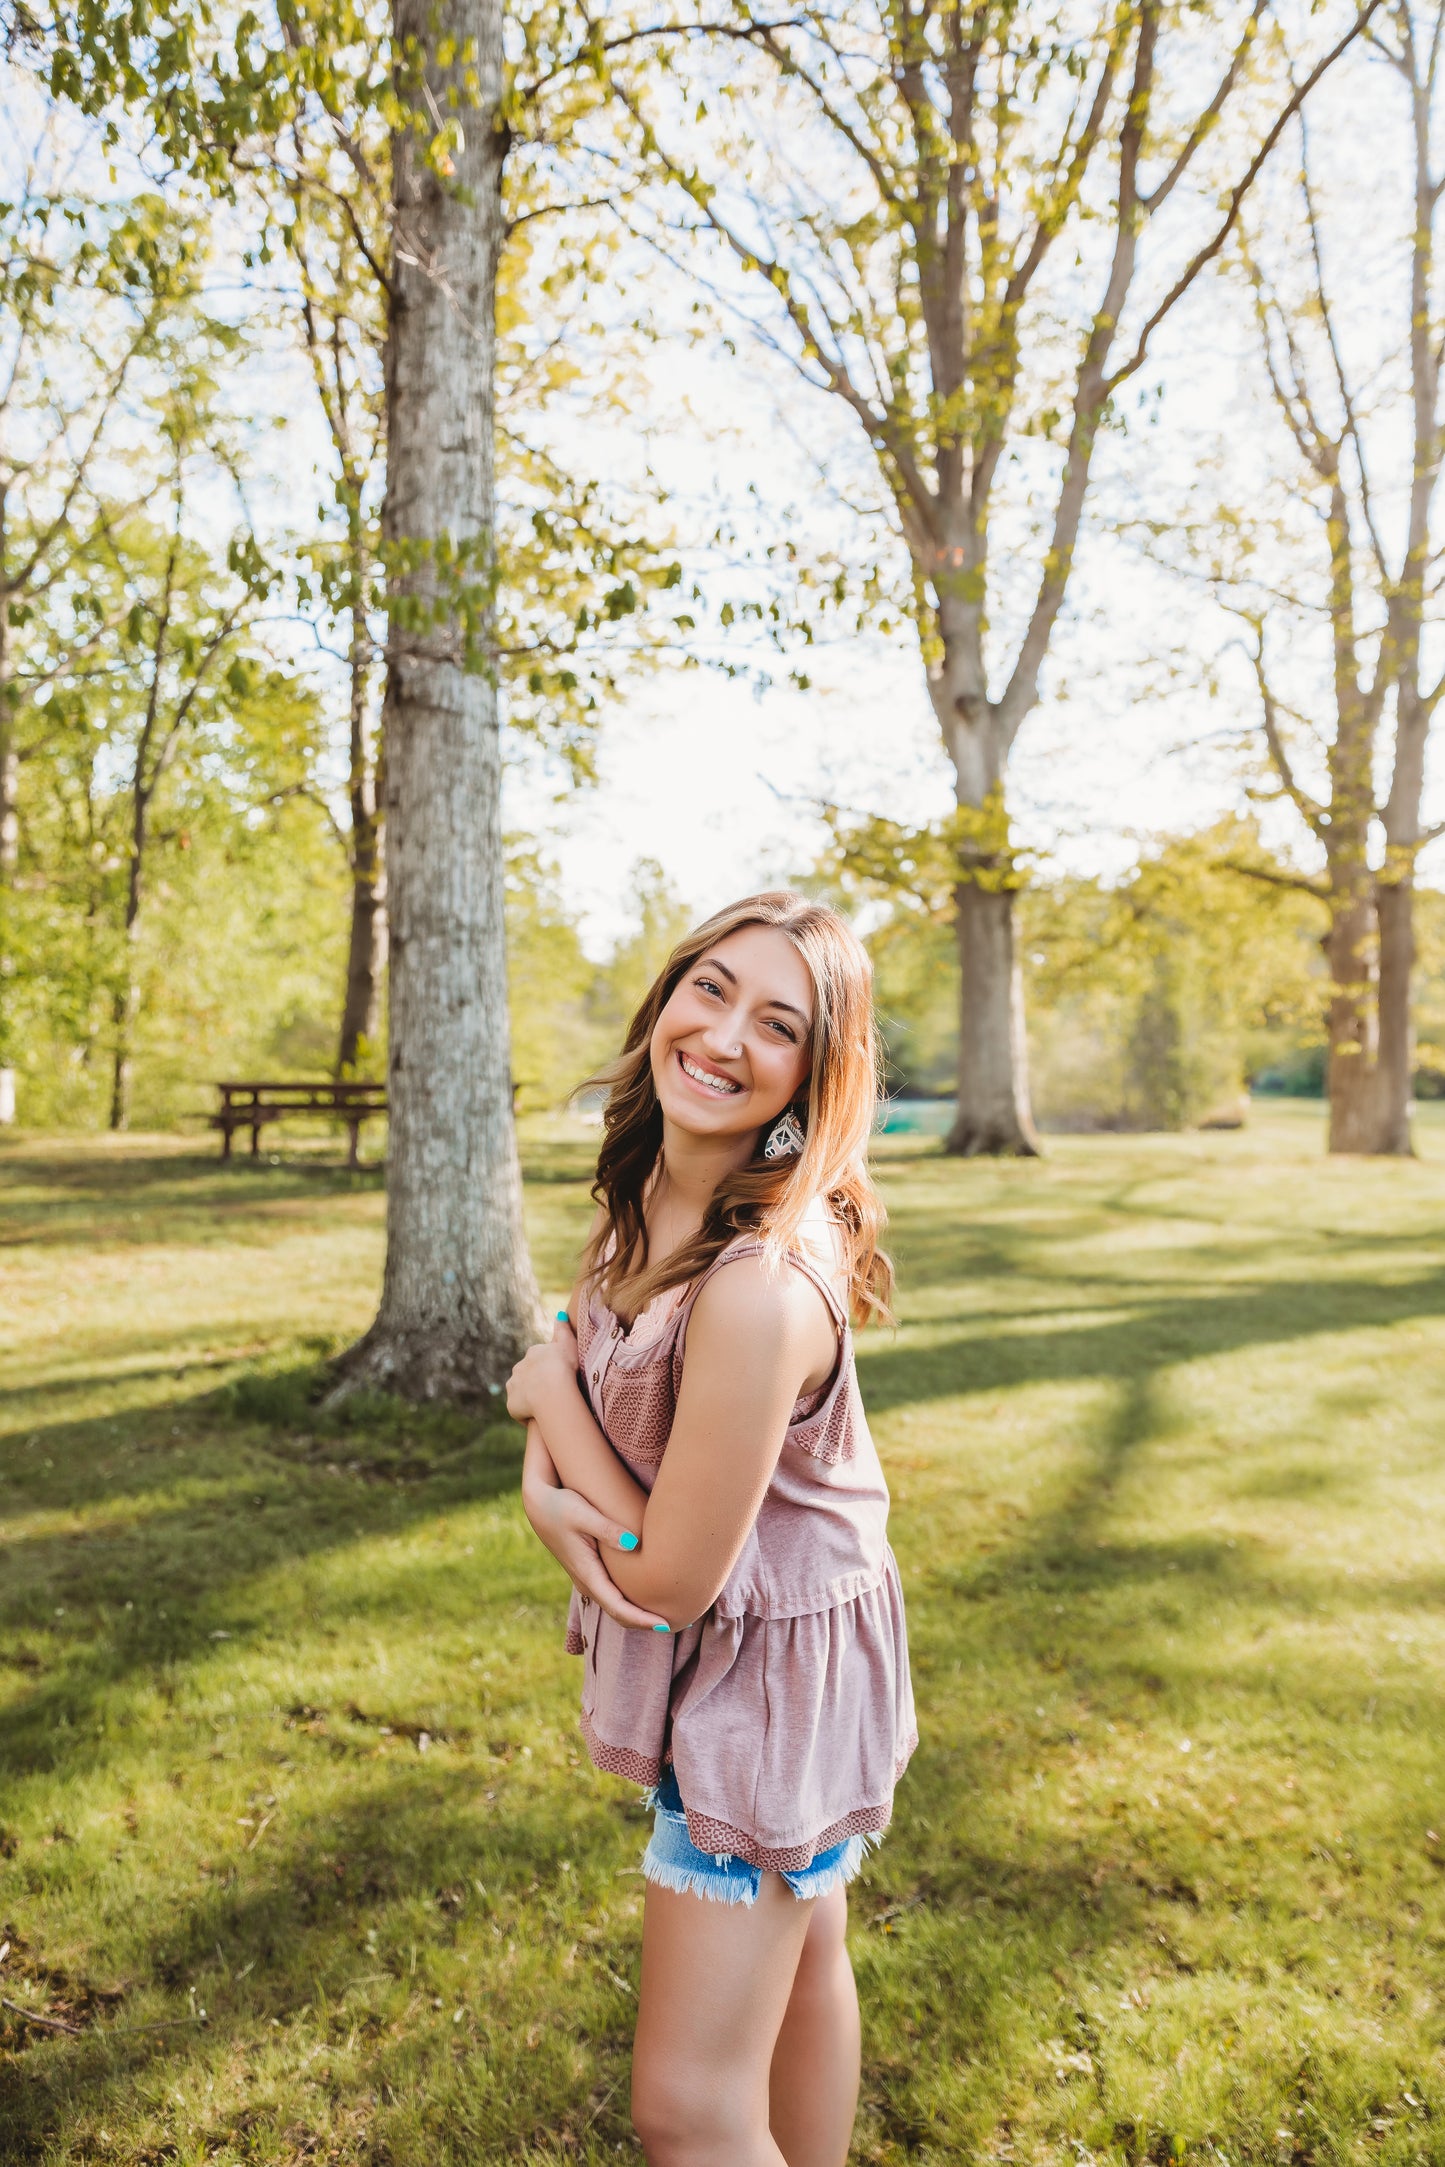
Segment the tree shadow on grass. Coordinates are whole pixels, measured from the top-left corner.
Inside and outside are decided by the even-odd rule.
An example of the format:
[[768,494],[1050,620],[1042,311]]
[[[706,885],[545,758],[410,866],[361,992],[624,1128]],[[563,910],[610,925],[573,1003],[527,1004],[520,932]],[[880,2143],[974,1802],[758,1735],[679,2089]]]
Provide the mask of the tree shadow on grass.
[[[1203,1297],[1193,1289],[1152,1299],[1128,1298],[1128,1313],[1091,1323],[1009,1333],[1007,1315],[929,1320],[930,1344],[867,1344],[859,1348],[859,1370],[866,1406],[877,1411],[937,1398],[1007,1389],[1030,1383],[1114,1378],[1122,1382],[1173,1365],[1312,1337],[1385,1327],[1425,1318],[1445,1317],[1445,1271],[1433,1270],[1391,1283],[1365,1277],[1281,1280]],[[967,1329],[946,1342],[933,1337],[940,1326],[963,1321]],[[1026,1326],[1035,1313],[1026,1309],[1013,1314]]]
[[[81,2125],[124,2120],[208,2072],[220,2093],[214,2109],[177,2119],[174,2134],[203,2149],[220,2149],[240,2126],[246,2157],[285,2137],[288,2159],[319,2151],[348,2123],[360,2142],[342,2156],[421,2162],[513,2158],[524,2144],[627,2134],[625,2073],[634,2002],[616,1980],[636,1976],[636,1918],[618,1915],[619,1871],[633,1864],[642,1841],[642,1814],[578,1785],[561,1813],[550,1770],[518,1780],[515,1764],[440,1768],[432,1761],[346,1762],[344,1798],[310,1807],[302,1776],[259,1850],[236,1849],[183,1895],[174,1880],[157,1898],[152,1915],[113,1923],[126,1968],[126,1991],[96,2005],[78,2037],[17,2032],[0,2063],[0,2156],[20,2167]],[[424,2149],[404,2141],[419,2103],[433,2132]],[[338,1765],[315,1735],[297,1742],[319,1756],[332,1791]],[[401,2125],[396,2150],[386,2141],[389,2123]],[[550,2002],[555,2023],[535,2024]]]
[[[391,1402],[353,1402],[332,1420],[309,1403],[319,1374],[313,1365],[245,1377],[209,1395],[168,1400],[101,1419],[33,1428],[0,1444],[7,1496],[14,1514],[17,1476],[27,1479],[29,1509],[61,1523],[30,1534],[18,1515],[5,1563],[0,1631],[28,1637],[25,1671],[37,1680],[0,1708],[0,1764],[15,1781],[30,1769],[71,1771],[104,1759],[94,1737],[94,1716],[116,1688],[133,1675],[214,1657],[216,1636],[244,1640],[255,1628],[245,1591],[288,1567],[406,1531],[410,1525],[517,1490],[522,1436],[514,1424]],[[70,1515],[97,1511],[97,1525],[77,1527]],[[181,1442],[164,1433],[176,1417],[186,1424]],[[56,1464],[46,1473],[29,1473],[48,1458]]]
[[201,1252],[242,1241],[264,1245],[295,1230],[294,1212],[329,1202],[364,1201],[384,1193],[383,1170],[303,1161],[257,1167],[244,1175],[214,1160],[166,1157],[105,1160],[0,1159],[0,1253],[92,1249],[98,1245],[136,1251],[190,1247]]
[[[27,2167],[73,2130],[126,2119],[185,2082],[193,2100],[214,2077],[216,2106],[192,2110],[174,2135],[219,2150],[239,2124],[257,2153],[284,2136],[296,2158],[350,2126],[356,2144],[339,2155],[428,2167],[522,2158],[603,2156],[630,2139],[626,2081],[638,1966],[637,1861],[646,1828],[639,1807],[602,1779],[544,1768],[374,1764],[347,1762],[345,1800],[308,1807],[305,1768],[260,1850],[236,1852],[185,1895],[174,1876],[148,1916],[117,1928],[128,1992],[99,2009],[80,2037],[11,2039],[9,2071],[0,2059],[0,2139],[5,2160]],[[1021,1998],[1057,1999],[1049,1968],[1064,1956],[1085,1966],[1105,1940],[1139,1932],[1158,1892],[1125,1877],[1100,1900],[1108,1853],[1086,1834],[1061,1853],[998,1847],[963,1823],[946,1836],[885,1849],[853,1903],[865,1974],[891,1904],[894,1866],[908,1875],[910,1915],[921,1915],[933,1960],[919,1972],[908,1949],[880,1991],[884,2006],[906,1984],[910,2007],[957,2050],[1007,2036]],[[928,2127],[934,2112],[909,2071],[888,2056],[868,2058],[871,2109],[888,2128]],[[965,1929],[981,1957],[971,1977],[958,1974],[956,1942],[931,1939],[931,1926]],[[312,1751],[333,1781],[336,1767],[316,1724],[294,1749]],[[924,1797],[933,1807],[938,1771],[923,1769]],[[185,2021],[198,2006],[208,2011],[204,2027]],[[130,2030],[171,2018],[175,2029]]]
[[[1260,2002],[1266,1965],[1312,1972],[1311,1920],[1358,1900],[1331,1886],[1332,1856],[1283,1828],[1274,1786],[1290,1766],[1297,1731],[1333,1739],[1445,1737],[1445,1685],[1417,1672],[1382,1678],[1373,1663],[1321,1663],[1318,1646],[1273,1627],[1388,1604],[1445,1603],[1445,1579],[1370,1584],[1340,1568],[1302,1569],[1252,1543],[1198,1532],[1140,1542],[1115,1531],[1115,1505],[1176,1425],[1153,1371],[1124,1375],[1079,1444],[1070,1474],[1041,1511],[1016,1517],[1005,1542],[952,1555],[941,1523],[907,1581],[924,1744],[900,1791],[896,1830],[873,1868],[900,1941],[867,1946],[863,1997],[898,2035],[930,2042],[926,2057],[892,2051],[865,2069],[864,2112],[880,2137],[941,2160],[993,2154],[1001,2116],[1017,2108],[1019,2075],[1051,2034],[1094,2079],[1055,2109],[1081,2156],[1174,2159],[1167,2080],[1158,2084],[1159,2124],[1112,2121],[1105,2079],[1121,1979],[1208,1971],[1220,2052],[1231,2051],[1235,2009]],[[1247,1831],[1216,1825],[1192,1806],[1170,1813],[1169,1778],[1181,1734],[1212,1739],[1241,1790],[1259,1784],[1260,1806]],[[1398,1859],[1395,1801],[1383,1787],[1335,1805],[1363,1853]],[[1079,1812],[1033,1819],[1028,1783],[1068,1795],[1119,1752],[1131,1785]],[[1409,1895],[1394,1865],[1390,1883],[1359,1889],[1361,1942]],[[1249,2158],[1255,2131],[1218,2129],[1214,2142]],[[1313,1775],[1327,1784],[1339,1754],[1331,1742]],[[1420,1861],[1413,1894],[1428,1895],[1429,1861]],[[1280,2068],[1281,2109],[1289,2104],[1290,2068]],[[1309,2027],[1304,2002],[1286,2020]],[[1361,2068],[1375,2049],[1362,2033]]]

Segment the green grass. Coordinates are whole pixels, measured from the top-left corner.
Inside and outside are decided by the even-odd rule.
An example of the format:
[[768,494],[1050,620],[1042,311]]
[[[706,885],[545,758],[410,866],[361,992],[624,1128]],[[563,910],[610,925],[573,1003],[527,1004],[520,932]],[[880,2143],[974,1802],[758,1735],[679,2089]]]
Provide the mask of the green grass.
[[[1043,1164],[963,1167],[891,1141],[881,1157],[901,1278],[901,1330],[865,1340],[859,1369],[893,1486],[923,1737],[890,1835],[855,1890],[853,1944],[866,2016],[858,2162],[1445,2162],[1445,1166],[1434,1126],[1421,1164],[1326,1164],[1317,1109],[1268,1107],[1244,1135],[1056,1141]],[[0,2161],[363,2161],[409,2167],[636,2158],[625,2114],[645,1821],[634,1792],[580,1764],[558,1575],[523,1527],[512,1427],[376,1404],[326,1422],[309,1396],[320,1358],[366,1322],[381,1266],[381,1191],[309,1154],[226,1169],[165,1138],[115,1145],[19,1137],[0,1147],[0,1973],[0,1997],[74,2028],[50,2031],[0,2007]],[[541,1276],[558,1290],[585,1221],[585,1141],[555,1130],[530,1145],[529,1209]]]

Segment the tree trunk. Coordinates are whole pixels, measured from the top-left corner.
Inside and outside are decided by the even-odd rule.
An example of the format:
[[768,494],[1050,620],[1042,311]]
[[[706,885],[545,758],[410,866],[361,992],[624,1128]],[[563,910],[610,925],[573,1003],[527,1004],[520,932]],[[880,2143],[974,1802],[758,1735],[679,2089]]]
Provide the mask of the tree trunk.
[[383,879],[379,859],[379,816],[372,815],[366,861],[353,867],[351,886],[351,916],[345,997],[339,1037],[336,1074],[340,1077],[354,1076],[363,1065],[369,1065],[378,1041],[381,979],[386,959],[387,929]]
[[9,915],[13,907],[14,886],[18,865],[18,810],[19,760],[13,720],[4,679],[0,675],[0,1125],[9,1125],[15,1119],[15,1076],[9,1015],[10,997]]
[[956,1120],[946,1140],[946,1151],[960,1155],[1036,1155],[1039,1149],[1029,1101],[1021,971],[1014,938],[1014,891],[1008,888],[995,892],[968,881],[955,890],[957,941],[962,980]]
[[114,992],[112,1002],[113,1041],[112,1080],[109,1126],[114,1133],[128,1128],[130,1118],[134,1024],[138,1010],[139,983],[135,961],[143,888],[144,855],[147,847],[149,791],[142,792],[140,783],[145,743],[137,757],[137,779],[132,818],[131,853],[128,873],[123,932],[124,978]]
[[1378,1022],[1376,1000],[1375,923],[1372,894],[1367,884],[1354,880],[1335,899],[1325,947],[1332,982],[1328,1012],[1329,1059],[1328,1076],[1329,1109],[1328,1151],[1335,1154],[1368,1153],[1376,1150],[1378,1082]]
[[387,930],[379,774],[372,769],[366,741],[368,671],[360,637],[354,637],[351,662],[350,772],[349,794],[350,810],[351,920],[345,995],[337,1055],[337,1076],[355,1075],[359,1063],[374,1054],[378,1039],[381,982],[386,960]]
[[[391,618],[383,725],[391,940],[387,1252],[381,1308],[368,1334],[342,1363],[341,1391],[365,1384],[419,1398],[473,1398],[496,1388],[543,1323],[522,1227],[520,1172],[512,1114],[503,903],[500,734],[495,675],[475,648],[489,628],[494,516],[493,439],[494,284],[501,233],[501,0],[394,0],[397,89],[411,119],[393,137],[393,275],[386,359],[388,446],[383,535],[389,563]],[[450,114],[461,123],[434,135],[430,116]],[[436,64],[438,50],[458,56],[450,67]]]
[[940,615],[944,649],[941,666],[929,683],[933,704],[952,760],[960,819],[960,855],[975,877],[962,879],[954,891],[956,936],[960,966],[960,1009],[957,1070],[958,1096],[955,1121],[944,1143],[949,1154],[1035,1156],[1040,1151],[1030,1105],[1022,976],[1014,938],[1015,895],[1007,852],[1007,820],[1002,798],[1006,747],[999,719],[984,697],[979,614],[969,597],[945,594]]
[[110,1107],[108,1124],[111,1131],[117,1133],[126,1130],[129,1124],[132,1071],[131,1030],[134,1011],[134,981],[128,981],[114,991],[112,998],[113,1045]]
[[1410,1116],[1413,1093],[1414,1047],[1412,988],[1414,957],[1413,910],[1413,878],[1408,875],[1392,881],[1378,880],[1376,887],[1376,911],[1378,930],[1378,1036],[1375,1153],[1414,1155]]
[[[14,710],[10,701],[9,628],[9,588],[0,587],[0,1125],[8,1125],[15,1120],[15,1077],[10,1019],[9,922],[19,858],[19,759]],[[6,539],[6,510],[4,493],[0,491],[0,552]]]

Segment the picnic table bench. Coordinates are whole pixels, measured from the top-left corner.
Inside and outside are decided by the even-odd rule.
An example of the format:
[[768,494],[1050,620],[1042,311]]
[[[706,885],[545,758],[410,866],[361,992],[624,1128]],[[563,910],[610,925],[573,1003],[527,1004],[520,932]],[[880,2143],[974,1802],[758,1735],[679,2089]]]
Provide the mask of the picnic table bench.
[[233,1133],[238,1129],[251,1129],[251,1157],[259,1157],[260,1133],[265,1124],[302,1113],[331,1116],[345,1123],[349,1133],[348,1166],[358,1165],[360,1127],[367,1118],[387,1112],[385,1086],[383,1082],[329,1080],[317,1082],[226,1081],[215,1084],[221,1100],[220,1109],[208,1117],[208,1124],[222,1131],[222,1159],[231,1158]]

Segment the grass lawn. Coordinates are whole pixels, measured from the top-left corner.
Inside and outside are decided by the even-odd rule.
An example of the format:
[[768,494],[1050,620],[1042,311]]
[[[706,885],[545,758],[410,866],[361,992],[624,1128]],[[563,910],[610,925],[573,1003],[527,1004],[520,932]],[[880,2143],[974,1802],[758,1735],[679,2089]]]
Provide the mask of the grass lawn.
[[[923,1736],[891,1833],[855,1890],[852,1939],[866,2017],[858,2162],[1445,2162],[1445,1128],[1427,1127],[1421,1163],[1325,1163],[1317,1108],[1265,1107],[1242,1135],[1056,1140],[1042,1164],[954,1165],[907,1139],[881,1147],[904,1321],[865,1340],[859,1369],[893,1487]],[[181,1141],[18,1138],[0,1144],[0,2102],[0,2162],[371,2162],[403,2167],[636,2159],[626,2112],[646,1822],[635,1792],[580,1762],[559,1575],[524,1529],[512,1427],[373,1404],[324,1422],[308,1397],[320,1359],[368,1320],[382,1259],[380,1185],[305,1154],[224,1168]],[[529,1145],[531,1227],[543,1283],[560,1289],[585,1219],[586,1140],[556,1130]]]

